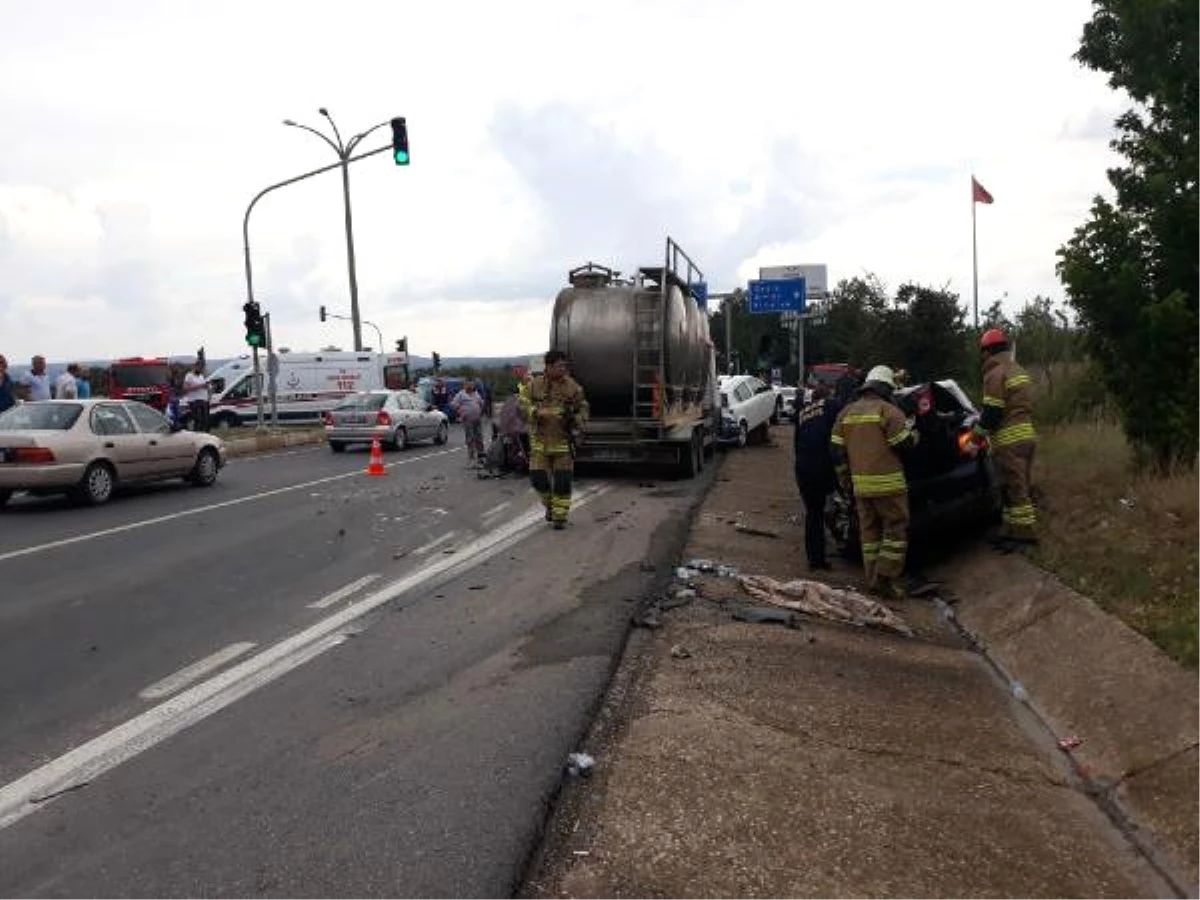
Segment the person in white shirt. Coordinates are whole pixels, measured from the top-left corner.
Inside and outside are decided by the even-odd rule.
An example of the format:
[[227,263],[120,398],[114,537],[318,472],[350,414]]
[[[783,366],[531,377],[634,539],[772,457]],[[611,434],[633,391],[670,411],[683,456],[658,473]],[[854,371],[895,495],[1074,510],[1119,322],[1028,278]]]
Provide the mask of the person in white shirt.
[[67,368],[59,377],[56,382],[55,389],[55,399],[78,399],[78,387],[75,375],[79,369],[78,364],[70,363]]
[[210,388],[204,372],[204,364],[202,360],[197,359],[191,371],[185,375],[183,383],[183,392],[182,401],[189,411],[193,431],[208,431],[209,419]]
[[31,371],[27,373],[18,380],[18,385],[22,399],[28,401],[51,400],[51,389],[49,377],[46,371],[45,357],[38,355],[31,358]]

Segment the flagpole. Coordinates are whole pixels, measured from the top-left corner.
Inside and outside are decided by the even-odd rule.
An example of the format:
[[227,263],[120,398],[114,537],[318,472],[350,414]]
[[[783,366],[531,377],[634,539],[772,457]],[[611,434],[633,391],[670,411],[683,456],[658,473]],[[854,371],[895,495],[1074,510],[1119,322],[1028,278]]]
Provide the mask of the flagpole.
[[972,221],[972,247],[973,269],[973,319],[975,332],[979,330],[978,307],[978,272],[976,226],[976,202],[974,177],[972,175],[972,195],[971,199]]

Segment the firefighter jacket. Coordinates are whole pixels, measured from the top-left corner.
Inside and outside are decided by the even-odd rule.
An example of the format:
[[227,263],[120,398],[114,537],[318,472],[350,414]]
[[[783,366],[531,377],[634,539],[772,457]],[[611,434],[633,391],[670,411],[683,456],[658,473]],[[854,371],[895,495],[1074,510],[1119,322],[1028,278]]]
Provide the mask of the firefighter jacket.
[[916,444],[917,436],[908,425],[904,415],[897,407],[877,396],[867,394],[847,406],[835,422],[830,442],[840,476],[844,477],[847,461],[854,494],[862,498],[892,496],[906,493],[907,488],[902,461],[898,453],[900,447]]
[[582,387],[568,375],[560,379],[548,380],[544,375],[534,377],[520,388],[519,400],[524,418],[528,422],[531,448],[533,454],[560,455],[572,452],[571,436],[574,429],[587,421],[589,409]]
[[1034,387],[1031,377],[1013,359],[1010,351],[995,353],[985,360],[983,368],[983,410],[980,425],[983,430],[990,433],[991,446],[998,448],[1037,440],[1032,421],[1032,410],[1034,398]]

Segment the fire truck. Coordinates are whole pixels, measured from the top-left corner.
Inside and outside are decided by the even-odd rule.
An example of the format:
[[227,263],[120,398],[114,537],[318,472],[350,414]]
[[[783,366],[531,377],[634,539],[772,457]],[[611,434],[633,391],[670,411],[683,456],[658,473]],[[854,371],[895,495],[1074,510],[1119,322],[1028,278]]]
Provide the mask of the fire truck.
[[125,399],[141,401],[160,411],[166,411],[170,395],[170,364],[166,357],[149,358],[133,357],[119,359],[112,362],[109,368],[109,397],[116,399]]

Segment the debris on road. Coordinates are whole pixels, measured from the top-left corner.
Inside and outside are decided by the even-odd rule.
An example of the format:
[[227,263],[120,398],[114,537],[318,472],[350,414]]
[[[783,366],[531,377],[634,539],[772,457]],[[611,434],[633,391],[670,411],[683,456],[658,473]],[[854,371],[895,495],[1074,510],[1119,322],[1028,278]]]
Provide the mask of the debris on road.
[[670,651],[671,658],[682,659],[691,658],[692,654],[688,648],[681,644],[677,644],[672,647]]
[[743,607],[733,612],[733,619],[753,624],[780,624],[790,628],[799,628],[798,616],[793,612],[773,607]]
[[568,755],[566,769],[569,774],[575,777],[590,777],[594,768],[595,762],[594,758],[588,754],[576,752]]
[[1082,740],[1075,736],[1069,736],[1059,740],[1057,743],[1058,748],[1064,752],[1069,752],[1081,746]]
[[778,539],[781,535],[777,532],[765,529],[748,526],[739,523],[734,526],[737,532],[753,536],[760,536]]
[[829,620],[891,631],[911,637],[913,632],[903,619],[884,605],[850,588],[835,588],[820,582],[798,579],[787,582],[780,582],[767,576],[751,575],[741,577],[740,584],[755,599]]

